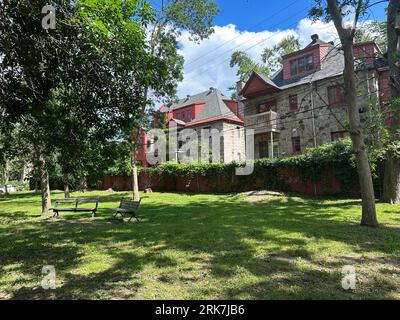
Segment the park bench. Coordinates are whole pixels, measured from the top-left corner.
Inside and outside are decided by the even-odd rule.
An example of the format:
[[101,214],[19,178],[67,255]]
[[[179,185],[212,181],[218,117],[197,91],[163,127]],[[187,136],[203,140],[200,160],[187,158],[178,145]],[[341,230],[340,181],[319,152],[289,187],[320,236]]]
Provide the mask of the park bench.
[[[95,217],[96,212],[98,208],[98,204],[99,200],[98,198],[73,198],[69,199],[56,199],[54,204],[54,208],[52,208],[52,209],[54,213],[53,217],[59,216],[59,212],[92,212],[92,217]],[[93,205],[89,206],[80,207],[80,204],[91,204]],[[70,204],[70,206],[63,206],[66,204]]]
[[122,220],[123,219],[125,215],[131,215],[128,221],[129,223],[134,216],[139,223],[140,221],[136,214],[139,208],[141,202],[141,198],[139,201],[135,201],[128,199],[121,199],[120,206],[117,208],[113,208],[112,210],[116,211],[116,212],[114,216],[115,219],[119,213],[122,216]]

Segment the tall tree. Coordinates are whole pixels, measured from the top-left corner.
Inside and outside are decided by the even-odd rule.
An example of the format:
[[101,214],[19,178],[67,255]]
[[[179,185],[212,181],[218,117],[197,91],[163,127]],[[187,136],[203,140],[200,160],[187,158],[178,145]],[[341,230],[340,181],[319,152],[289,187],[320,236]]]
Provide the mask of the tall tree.
[[[346,100],[349,106],[349,130],[356,159],[362,200],[362,215],[361,224],[365,226],[374,227],[378,227],[375,204],[375,198],[371,170],[369,162],[367,150],[364,139],[364,135],[360,120],[359,109],[357,102],[357,94],[355,66],[353,48],[356,29],[359,18],[365,11],[369,5],[369,1],[355,0],[327,0],[325,5],[324,0],[316,0],[316,5],[310,12],[314,19],[324,16],[327,21],[333,21],[341,42],[343,50],[345,63],[344,72],[344,84]],[[354,21],[350,26],[345,23],[344,19],[350,12],[354,12]]]
[[371,41],[375,42],[383,53],[386,53],[388,40],[387,35],[387,22],[383,20],[384,21],[376,20],[372,20],[364,23],[362,27],[357,29],[355,35],[355,42],[366,42]]
[[262,59],[264,63],[269,69],[270,75],[278,71],[278,70],[282,68],[282,61],[283,61],[282,57],[295,51],[297,51],[301,49],[299,38],[293,35],[290,35],[282,40],[271,48],[265,48],[262,54]]
[[150,53],[158,63],[154,70],[159,75],[160,79],[164,79],[164,82],[156,82],[157,85],[149,84],[143,87],[144,96],[147,102],[139,107],[141,116],[127,136],[131,143],[132,161],[132,176],[133,196],[134,200],[139,200],[138,181],[136,158],[137,151],[140,144],[141,128],[145,126],[146,107],[152,104],[147,100],[150,93],[157,98],[168,100],[175,96],[177,83],[182,79],[183,61],[183,57],[178,54],[178,38],[183,31],[188,31],[190,35],[191,40],[198,42],[209,37],[213,31],[213,21],[219,10],[215,2],[211,0],[162,0],[160,9],[155,8],[155,18],[149,28],[148,49]]
[[390,79],[389,83],[392,97],[392,101],[390,104],[390,111],[391,119],[389,131],[389,139],[386,156],[384,182],[382,200],[389,203],[396,204],[400,203],[400,129],[400,0],[390,0],[387,12],[387,32],[388,62],[390,75]]
[[[143,86],[155,81],[159,87],[164,88],[162,82],[165,78],[158,79],[153,71],[154,59],[146,51],[145,34],[144,30],[152,18],[151,9],[147,2],[140,0],[84,0],[73,2],[67,0],[58,2],[56,14],[57,22],[55,29],[44,30],[39,22],[42,20],[41,9],[47,2],[43,1],[34,2],[34,9],[29,1],[5,0],[0,3],[0,89],[2,93],[1,113],[6,121],[22,124],[36,156],[36,165],[41,179],[42,201],[42,212],[46,215],[50,206],[49,178],[46,161],[57,146],[65,150],[69,145],[60,145],[57,131],[61,132],[67,137],[76,133],[80,126],[84,130],[95,130],[96,136],[106,139],[127,128],[138,115],[138,106],[143,104]],[[67,103],[60,106],[60,97],[71,98],[77,104]],[[79,121],[72,126],[72,132],[64,123],[69,121],[69,117]],[[63,108],[67,109],[63,113],[59,110]]]
[[238,68],[236,74],[239,80],[244,81],[248,80],[253,71],[263,74],[268,75],[270,74],[270,70],[269,66],[264,65],[261,63],[255,61],[245,52],[240,51],[236,51],[231,55],[230,66],[231,68],[236,67]]
[[[42,213],[47,214],[50,207],[50,197],[48,183],[48,174],[46,168],[45,150],[46,146],[46,132],[40,129],[42,124],[48,120],[44,105],[51,94],[51,90],[60,80],[63,64],[61,60],[65,58],[63,42],[59,39],[71,34],[65,25],[60,24],[57,29],[52,30],[52,34],[43,29],[41,23],[42,17],[41,10],[45,5],[46,1],[38,1],[33,4],[29,1],[4,0],[0,2],[0,54],[1,58],[0,65],[0,86],[2,94],[2,104],[4,120],[10,122],[23,121],[26,128],[29,128],[31,145],[34,146],[37,166],[40,170],[42,197]],[[59,10],[57,17],[64,21],[69,14],[70,4],[66,0],[63,4],[67,10]]]
[[[244,81],[248,80],[253,71],[269,76],[270,76],[279,70],[282,66],[282,56],[291,53],[300,49],[300,43],[298,38],[292,35],[290,35],[282,40],[277,44],[270,48],[268,47],[263,50],[261,57],[263,63],[253,60],[246,52],[240,51],[236,51],[231,55],[230,68],[237,67],[237,74],[238,80]],[[235,92],[236,88],[237,87],[233,86],[228,89],[234,91],[232,98],[237,99]]]
[[246,81],[250,76],[253,71],[269,76],[279,70],[282,66],[282,56],[300,49],[300,43],[298,38],[292,35],[291,35],[281,40],[281,41],[277,44],[270,48],[268,47],[263,50],[261,57],[263,63],[256,62],[246,53],[242,51],[236,51],[231,55],[230,66],[231,68],[238,67],[237,74],[239,80]]

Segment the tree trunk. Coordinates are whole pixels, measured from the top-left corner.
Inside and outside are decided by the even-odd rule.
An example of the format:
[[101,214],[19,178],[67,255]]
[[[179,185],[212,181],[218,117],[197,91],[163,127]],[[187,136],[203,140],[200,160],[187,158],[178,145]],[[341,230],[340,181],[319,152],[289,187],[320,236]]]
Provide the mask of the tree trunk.
[[[391,90],[392,98],[400,97],[400,56],[399,58],[400,50],[400,0],[390,0],[387,11],[387,26],[388,48],[388,62],[390,74],[391,79],[390,79],[389,83]],[[398,125],[397,121],[395,125]]]
[[[377,227],[378,223],[376,215],[375,200],[372,177],[367,151],[365,144],[363,131],[361,125],[357,102],[357,97],[356,82],[353,47],[354,33],[355,30],[351,28],[344,29],[341,13],[339,10],[337,0],[328,0],[328,10],[332,17],[340,38],[344,53],[345,64],[344,73],[344,78],[345,94],[349,108],[349,129],[353,147],[356,158],[362,202],[362,214],[361,225],[373,227]],[[356,17],[358,16],[356,11]]]
[[388,151],[385,165],[385,169],[383,190],[382,201],[392,204],[396,204],[400,203],[400,159],[396,156],[394,156]]
[[139,201],[140,199],[140,194],[138,184],[138,172],[136,163],[136,159],[135,155],[134,148],[132,148],[132,154],[133,152],[132,159],[132,180],[133,196],[133,200],[135,201]]
[[65,199],[69,199],[70,197],[70,191],[68,182],[65,182],[64,185],[64,189]]
[[138,141],[140,137],[141,130],[139,129],[133,128],[131,132],[130,140],[131,144],[131,156],[132,162],[131,160],[132,172],[132,180],[133,200],[135,201],[139,201],[140,199],[140,195],[138,183],[138,173],[136,161],[137,147],[137,145],[141,145],[138,142]]
[[5,194],[8,195],[9,193],[8,189],[9,177],[9,173],[8,162],[6,159],[4,167],[4,173],[5,189]]
[[[390,0],[388,8],[387,30],[388,40],[388,62],[391,81],[389,81],[392,99],[399,98],[400,96],[400,63],[399,65],[400,47],[399,41],[400,33],[400,28],[396,28],[396,18],[400,13],[400,0]],[[392,204],[400,204],[400,160],[393,150],[389,149],[386,154],[385,171],[383,185],[382,201]],[[397,135],[398,135],[397,131],[399,127],[400,117],[398,108],[391,108],[391,127],[389,128],[390,134],[390,141],[395,141],[398,139]]]
[[344,49],[345,63],[344,78],[347,100],[349,104],[349,121],[350,133],[357,162],[357,168],[359,179],[362,202],[362,225],[374,227],[378,226],[375,204],[375,197],[372,177],[367,150],[364,140],[364,136],[359,115],[357,102],[356,89],[356,84],[354,66],[353,41],[350,39],[341,43]]
[[45,159],[43,155],[39,150],[37,153],[37,161],[39,173],[40,183],[42,202],[42,215],[47,215],[49,214],[49,210],[51,207],[50,189],[48,172],[46,167],[46,163]]

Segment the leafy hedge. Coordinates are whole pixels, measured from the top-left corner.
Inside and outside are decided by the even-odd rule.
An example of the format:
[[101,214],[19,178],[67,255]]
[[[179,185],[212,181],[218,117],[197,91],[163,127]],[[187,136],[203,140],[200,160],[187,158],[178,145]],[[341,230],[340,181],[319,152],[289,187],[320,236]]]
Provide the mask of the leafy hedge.
[[[237,167],[244,166],[244,163],[214,164],[204,164],[200,163],[192,164],[181,164],[169,162],[160,165],[156,167],[140,168],[139,173],[143,172],[159,178],[164,177],[182,177],[190,179],[200,176],[206,178],[209,184],[215,184],[222,180],[225,183],[235,183],[239,185],[254,183],[255,179],[262,179],[265,183],[265,187],[278,190],[286,190],[290,189],[281,173],[283,170],[288,169],[296,171],[303,181],[326,181],[327,184],[334,177],[341,182],[343,193],[349,191],[357,184],[358,180],[355,159],[352,148],[350,139],[345,139],[323,145],[316,148],[309,149],[303,154],[291,157],[277,158],[267,158],[254,161],[254,172],[248,176],[238,176],[237,179],[231,179]],[[377,172],[382,158],[380,152],[375,152],[370,159],[373,172]],[[130,171],[121,173],[130,175]],[[238,186],[232,186],[232,189],[237,189]],[[379,176],[375,174],[376,179]]]

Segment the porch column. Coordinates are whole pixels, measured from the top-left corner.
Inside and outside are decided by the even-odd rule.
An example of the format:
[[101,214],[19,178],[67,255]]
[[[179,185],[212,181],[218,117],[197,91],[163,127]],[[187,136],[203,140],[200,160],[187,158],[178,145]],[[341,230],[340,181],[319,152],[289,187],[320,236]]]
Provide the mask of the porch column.
[[271,131],[270,135],[271,133],[271,158],[275,157],[274,156],[274,146],[273,135],[273,131]]

